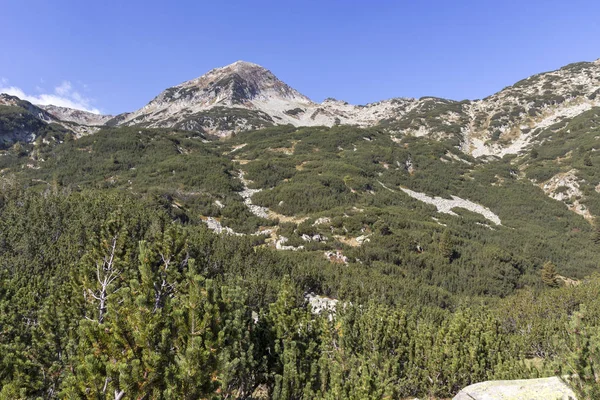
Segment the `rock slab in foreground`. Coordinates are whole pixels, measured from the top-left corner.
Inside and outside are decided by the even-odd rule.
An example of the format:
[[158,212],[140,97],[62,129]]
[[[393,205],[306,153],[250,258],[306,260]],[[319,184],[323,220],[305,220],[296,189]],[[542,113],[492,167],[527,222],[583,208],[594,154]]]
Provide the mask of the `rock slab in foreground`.
[[471,385],[461,390],[452,400],[559,400],[576,399],[575,395],[570,388],[566,385],[557,377],[521,380],[493,381],[487,381]]

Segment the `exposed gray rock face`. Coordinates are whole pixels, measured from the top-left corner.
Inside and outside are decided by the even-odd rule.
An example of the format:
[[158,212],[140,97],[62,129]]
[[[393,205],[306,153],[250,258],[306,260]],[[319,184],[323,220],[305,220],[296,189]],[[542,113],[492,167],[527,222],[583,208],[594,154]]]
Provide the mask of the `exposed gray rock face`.
[[[68,119],[62,120],[45,109],[46,106],[39,106],[34,105],[29,102],[7,94],[0,93],[0,106],[4,106],[9,107],[4,109],[0,129],[0,135],[4,144],[8,144],[16,142],[33,142],[36,138],[39,132],[45,129],[46,125],[50,124],[54,124],[72,132],[77,137],[97,132],[101,128],[94,126],[83,125]],[[70,112],[74,115],[78,113],[84,113],[92,116],[96,114],[87,113],[72,109],[56,107],[66,113]],[[12,112],[8,109],[12,106]],[[55,106],[47,106],[51,108]]]
[[40,107],[61,121],[73,122],[78,124],[92,126],[98,126],[103,125],[110,120],[114,118],[112,115],[102,115],[80,110],[70,108],[51,105],[41,105]]
[[496,381],[491,381],[483,382],[471,385],[461,390],[452,400],[559,400],[563,400],[576,399],[575,395],[571,389],[557,377],[522,380]]
[[39,133],[43,132],[47,128],[47,124],[55,121],[50,114],[28,102],[20,100],[16,97],[5,94],[0,94],[0,149],[5,149],[17,142],[29,143],[34,141]]
[[334,315],[339,300],[317,295],[313,293],[309,293],[304,296],[313,314],[321,314],[323,311]]

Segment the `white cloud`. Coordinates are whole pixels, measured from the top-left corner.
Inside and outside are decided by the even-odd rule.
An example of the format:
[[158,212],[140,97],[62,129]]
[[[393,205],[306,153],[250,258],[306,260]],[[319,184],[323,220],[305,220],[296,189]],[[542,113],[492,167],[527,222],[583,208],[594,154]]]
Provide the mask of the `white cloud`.
[[35,95],[27,94],[20,88],[6,85],[8,81],[4,78],[1,79],[0,93],[5,93],[11,95],[38,105],[52,105],[71,108],[91,112],[96,114],[100,114],[100,110],[91,105],[92,99],[81,95],[81,94],[73,89],[73,85],[68,81],[64,81],[54,89],[54,93],[43,93]]
[[67,81],[63,81],[60,85],[55,88],[55,92],[59,95],[63,96],[67,96],[72,90],[72,86],[71,82]]
[[4,77],[1,77],[0,80],[0,82],[3,86],[8,84],[8,79]]

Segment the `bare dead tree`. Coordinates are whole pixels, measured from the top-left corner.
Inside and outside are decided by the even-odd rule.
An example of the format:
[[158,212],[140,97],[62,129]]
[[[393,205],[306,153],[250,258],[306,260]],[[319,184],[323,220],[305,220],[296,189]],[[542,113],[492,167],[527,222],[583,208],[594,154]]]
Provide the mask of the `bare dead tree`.
[[[119,400],[122,399],[125,394],[125,391],[116,389],[115,388],[114,395],[115,400]],[[102,391],[103,394],[107,394],[106,393],[108,387],[108,383],[112,380],[110,377],[106,377],[104,385]]]
[[172,292],[173,288],[173,285],[167,282],[167,275],[171,262],[171,257],[166,257],[161,253],[160,255],[163,268],[161,272],[160,270],[159,277],[160,283],[155,281],[154,285],[155,293],[154,306],[153,313],[156,313],[157,310],[162,307],[164,297]]
[[98,284],[98,289],[94,291],[88,288],[87,293],[98,302],[98,317],[97,322],[102,325],[107,309],[107,301],[109,294],[109,286],[120,276],[121,272],[115,267],[115,256],[117,244],[117,236],[113,236],[112,243],[110,250],[110,253],[104,256],[102,260],[96,262],[96,277]]
[[[166,256],[161,251],[159,254],[161,259],[162,267],[159,271],[158,278],[160,282],[155,282],[154,287],[155,293],[153,314],[159,309],[163,307],[165,297],[175,294],[175,283],[169,283],[167,279],[169,269],[173,263],[177,264],[178,263],[173,261],[172,256]],[[189,260],[189,254],[186,254],[185,258],[180,262],[179,269],[183,269],[187,264]]]

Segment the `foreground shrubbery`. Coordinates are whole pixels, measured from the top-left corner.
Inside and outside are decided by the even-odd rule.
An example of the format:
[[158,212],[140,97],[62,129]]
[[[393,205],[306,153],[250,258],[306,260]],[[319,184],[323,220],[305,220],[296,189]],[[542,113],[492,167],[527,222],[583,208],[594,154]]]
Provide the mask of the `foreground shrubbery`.
[[[593,244],[593,227],[524,179],[517,178],[515,157],[484,163],[457,153],[453,144],[406,137],[397,142],[381,129],[277,127],[245,134],[226,142],[205,142],[201,136],[168,130],[133,128],[108,129],[74,141],[26,144],[21,150],[30,157],[10,152],[3,156],[0,200],[0,399],[35,398],[169,398],[391,398],[414,396],[451,396],[461,387],[484,379],[533,377],[561,373],[577,373],[572,382],[583,396],[595,398],[600,307],[597,297],[600,279],[584,277],[596,271],[600,256]],[[502,218],[502,226],[493,225],[480,215],[456,209],[459,216],[440,214],[432,207],[402,194],[401,185],[434,196],[457,195],[488,206]],[[279,233],[304,252],[277,252],[265,246],[265,236],[219,237],[207,231],[200,216],[212,216],[242,234],[278,224]],[[259,191],[252,200],[303,222],[285,222],[253,216],[241,200],[240,169]],[[591,140],[589,135],[565,133],[559,147],[541,146],[529,173],[545,175],[556,166],[552,160],[575,140]],[[310,291],[342,300],[335,317],[311,314],[303,297]],[[585,157],[587,144],[571,158],[589,182],[594,182],[594,156]],[[349,264],[327,262],[322,252],[341,250]],[[574,287],[560,287],[558,274],[581,281]],[[302,235],[327,237],[326,242],[304,242]],[[361,236],[369,240],[354,248],[345,241]],[[586,195],[586,204],[593,205],[596,194]],[[328,223],[314,225],[318,217],[327,217]]]
[[[243,398],[262,394],[274,398],[394,398],[419,395],[450,396],[467,384],[487,379],[536,377],[540,371],[528,368],[522,360],[536,356],[547,361],[541,373],[552,373],[552,363],[564,354],[568,337],[566,326],[581,302],[586,303],[586,326],[597,326],[600,310],[594,297],[599,285],[597,278],[574,288],[547,289],[536,293],[529,290],[490,305],[463,303],[446,310],[434,306],[406,307],[368,301],[374,296],[349,288],[353,300],[340,303],[336,317],[313,315],[304,303],[303,293],[320,286],[337,287],[327,278],[335,266],[322,262],[308,263],[265,249],[254,249],[251,239],[217,237],[198,225],[177,223],[154,202],[100,192],[61,195],[11,194],[10,188],[5,188],[0,214],[0,312],[0,398],[187,398]],[[588,343],[597,343],[590,333]],[[574,358],[586,361],[586,354]]]

